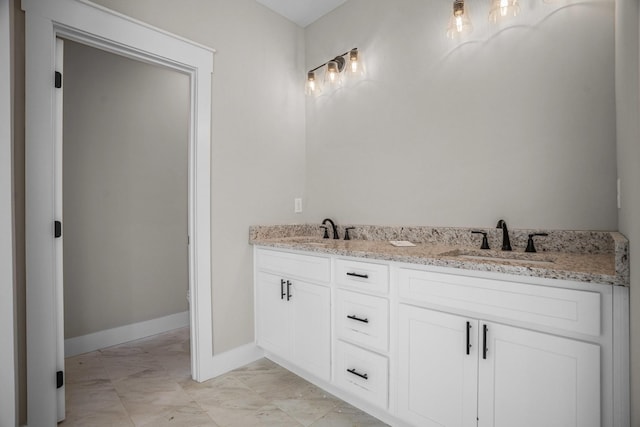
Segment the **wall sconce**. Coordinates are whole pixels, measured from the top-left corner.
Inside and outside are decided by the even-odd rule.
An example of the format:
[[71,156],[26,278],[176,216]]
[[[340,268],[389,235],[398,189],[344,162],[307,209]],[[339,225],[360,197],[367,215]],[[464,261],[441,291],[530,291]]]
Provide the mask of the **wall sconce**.
[[464,7],[464,0],[455,0],[453,3],[453,13],[451,16],[447,30],[447,37],[451,38],[455,38],[461,35],[470,33],[473,29],[469,16]]
[[519,13],[520,9],[518,0],[492,0],[489,15],[489,20],[494,23],[495,23],[499,20],[510,16],[515,17]]
[[[349,51],[337,56],[321,65],[308,71],[305,87],[305,93],[310,96],[317,95],[321,93],[324,89],[335,89],[343,85],[345,77],[349,79],[355,77],[360,77],[364,75],[364,68],[362,61],[361,54],[356,47]],[[323,67],[326,67],[324,74],[322,86],[317,76]]]

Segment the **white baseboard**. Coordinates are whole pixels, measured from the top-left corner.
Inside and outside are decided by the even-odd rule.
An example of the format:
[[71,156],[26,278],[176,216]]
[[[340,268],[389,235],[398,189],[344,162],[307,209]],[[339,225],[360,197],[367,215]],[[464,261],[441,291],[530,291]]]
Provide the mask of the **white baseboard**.
[[114,328],[82,336],[66,339],[64,344],[65,348],[65,357],[69,357],[97,350],[135,340],[165,332],[179,328],[189,326],[189,311],[183,312],[159,318]]
[[214,356],[204,364],[203,375],[202,381],[217,377],[233,370],[244,366],[260,359],[264,357],[264,351],[257,347],[255,343],[251,343]]

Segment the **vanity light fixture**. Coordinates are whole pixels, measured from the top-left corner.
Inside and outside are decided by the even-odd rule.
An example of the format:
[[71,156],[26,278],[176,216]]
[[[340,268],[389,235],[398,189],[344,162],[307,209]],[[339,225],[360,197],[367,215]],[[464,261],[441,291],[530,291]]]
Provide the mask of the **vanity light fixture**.
[[464,4],[464,0],[455,0],[453,3],[453,13],[451,16],[447,30],[447,37],[451,38],[455,38],[461,35],[470,33],[473,29],[468,13],[465,9]]
[[518,0],[492,0],[489,15],[489,20],[494,23],[501,19],[508,17],[514,17],[518,15],[520,8]]
[[[362,77],[364,70],[361,59],[360,53],[357,48],[354,48],[308,71],[305,87],[305,93],[310,96],[317,95],[323,90],[337,88],[343,85],[345,75],[349,77],[354,76]],[[318,72],[325,66],[322,88],[318,79]]]

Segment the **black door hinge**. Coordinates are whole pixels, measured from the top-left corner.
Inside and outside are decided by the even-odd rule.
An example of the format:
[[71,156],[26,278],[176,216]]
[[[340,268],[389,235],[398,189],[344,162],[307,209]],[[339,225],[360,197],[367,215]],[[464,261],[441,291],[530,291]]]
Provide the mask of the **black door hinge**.
[[61,237],[62,235],[62,226],[61,222],[56,220],[55,222],[54,220],[54,237],[57,238]]
[[56,375],[56,379],[57,387],[58,389],[62,387],[64,384],[64,375],[63,371],[57,371]]
[[62,75],[60,72],[56,71],[55,74],[54,84],[55,88],[62,88]]

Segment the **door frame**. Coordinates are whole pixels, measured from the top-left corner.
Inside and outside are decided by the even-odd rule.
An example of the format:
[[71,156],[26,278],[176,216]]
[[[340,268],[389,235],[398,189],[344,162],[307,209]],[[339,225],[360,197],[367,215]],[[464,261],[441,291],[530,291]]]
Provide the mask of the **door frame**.
[[0,366],[4,366],[0,373],[0,384],[4,384],[0,401],[0,425],[17,425],[17,416],[15,339],[16,335],[14,278],[13,215],[13,166],[12,154],[13,127],[12,84],[13,72],[12,67],[11,42],[13,38],[11,32],[11,8],[8,0],[0,0],[0,77],[0,136],[0,224],[3,237],[0,241],[0,343]]
[[191,368],[193,380],[200,381],[207,379],[212,371],[213,354],[211,291],[211,92],[214,50],[84,0],[22,0],[22,8],[26,14],[26,227],[27,371],[28,426],[55,426],[57,417],[56,388],[57,315],[55,280],[56,271],[53,223],[55,216],[55,133],[57,128],[54,81],[55,47],[57,36],[140,61],[169,68],[190,75],[190,105],[188,179],[189,202],[188,206],[190,318],[191,332]]

